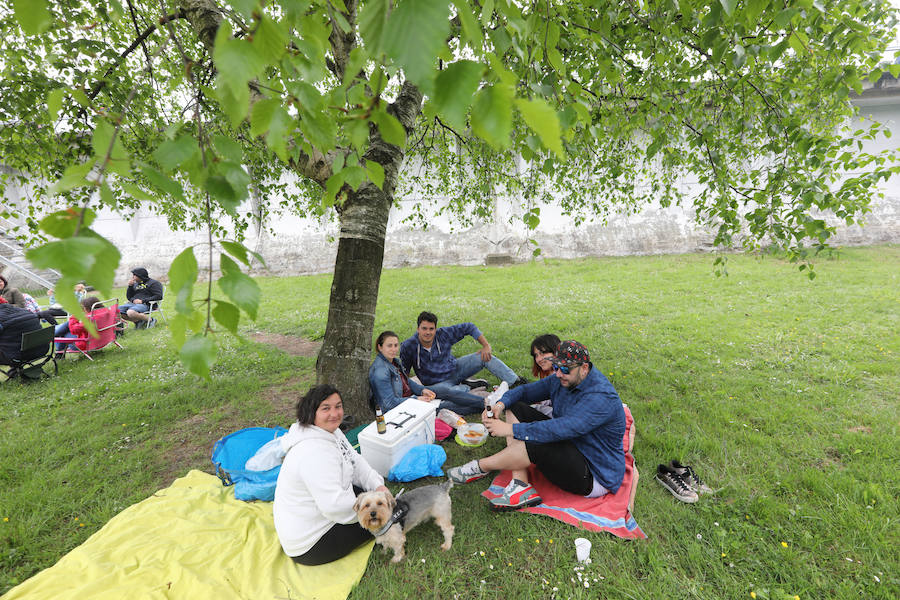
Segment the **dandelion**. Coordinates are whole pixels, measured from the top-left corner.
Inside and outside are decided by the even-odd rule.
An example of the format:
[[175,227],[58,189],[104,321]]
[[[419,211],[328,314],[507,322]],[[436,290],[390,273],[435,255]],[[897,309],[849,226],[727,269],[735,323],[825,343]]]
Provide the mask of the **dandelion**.
[[788,544],[786,542],[782,541],[781,544],[782,547],[787,548],[788,546]]
[[511,567],[513,565],[511,564],[513,563],[509,562],[508,561],[507,566]]
[[518,543],[519,542],[522,542],[523,540],[523,538],[517,538]]
[[748,514],[745,514],[745,519],[748,520],[750,519],[748,518],[750,518]]
[[726,555],[726,553],[722,552],[721,555],[721,557],[725,557]]
[[795,595],[794,597],[793,595],[793,600],[800,600],[800,599],[799,595]]
[[548,540],[548,543],[552,544],[555,541],[552,538]]
[[540,543],[540,539],[535,539],[535,543]]
[[79,527],[83,527],[86,525],[83,523],[79,523]]
[[78,522],[76,521],[79,521],[79,519],[80,518],[76,517],[75,516],[74,521]]
[[479,551],[479,555],[483,557],[484,555],[485,557],[485,555],[484,551]]
[[758,596],[757,595],[755,591],[751,591],[750,594],[751,598],[755,598],[754,599]]

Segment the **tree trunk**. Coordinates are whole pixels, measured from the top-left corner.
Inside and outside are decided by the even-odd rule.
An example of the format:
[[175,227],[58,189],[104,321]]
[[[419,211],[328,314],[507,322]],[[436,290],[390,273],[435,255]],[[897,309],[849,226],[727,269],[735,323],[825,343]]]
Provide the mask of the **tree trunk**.
[[[373,126],[369,146],[364,158],[378,163],[384,168],[385,178],[381,189],[370,182],[364,182],[355,192],[346,188],[347,198],[339,209],[341,227],[324,341],[317,360],[317,382],[334,384],[341,393],[346,413],[355,415],[359,423],[368,420],[372,413],[368,405],[368,369],[372,359],[372,336],[383,260],[386,228],[403,154],[399,147],[384,142]],[[400,121],[409,135],[421,110],[423,96],[415,86],[404,82],[396,99],[387,110]]]
[[336,386],[341,393],[346,413],[355,415],[359,421],[365,421],[371,413],[368,403],[369,386],[367,374],[372,358],[371,352],[372,336],[383,259],[386,227],[392,199],[368,181],[355,192],[350,192],[341,211],[341,228],[330,299],[325,338],[317,360],[318,383],[329,383]]

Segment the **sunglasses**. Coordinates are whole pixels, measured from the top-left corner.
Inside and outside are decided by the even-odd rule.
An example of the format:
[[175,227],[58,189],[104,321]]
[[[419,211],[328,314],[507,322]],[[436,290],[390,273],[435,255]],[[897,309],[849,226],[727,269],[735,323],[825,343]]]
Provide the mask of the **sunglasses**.
[[552,365],[552,369],[555,371],[559,371],[566,375],[570,374],[571,370],[581,366],[581,363],[567,366],[555,364]]

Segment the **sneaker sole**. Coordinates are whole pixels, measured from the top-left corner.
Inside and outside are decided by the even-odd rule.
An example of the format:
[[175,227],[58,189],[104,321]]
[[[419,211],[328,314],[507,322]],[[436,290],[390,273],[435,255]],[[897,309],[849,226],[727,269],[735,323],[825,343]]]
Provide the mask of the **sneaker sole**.
[[518,510],[523,508],[532,507],[540,504],[544,501],[539,495],[531,498],[523,503],[516,505],[500,505],[493,502],[489,502],[490,506],[490,509],[496,512],[506,512]]
[[464,480],[459,480],[449,476],[447,477],[456,485],[462,485],[474,482],[487,477],[490,473],[484,473],[484,474],[472,477],[468,479]]
[[653,478],[676,498],[682,502],[687,503],[693,503],[697,502],[698,498],[697,497],[683,496],[680,495],[657,476]]

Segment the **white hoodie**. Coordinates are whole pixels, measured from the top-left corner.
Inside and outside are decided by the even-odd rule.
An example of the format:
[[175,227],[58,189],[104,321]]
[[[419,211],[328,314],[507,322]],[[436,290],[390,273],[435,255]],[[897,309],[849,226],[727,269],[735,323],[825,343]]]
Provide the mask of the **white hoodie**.
[[316,426],[294,423],[287,434],[280,438],[287,453],[278,477],[273,506],[274,524],[282,547],[287,555],[293,557],[305,554],[336,523],[350,524],[358,521],[352,507],[356,499],[352,485],[370,491],[384,484],[383,478],[354,450],[340,429],[330,433]]

